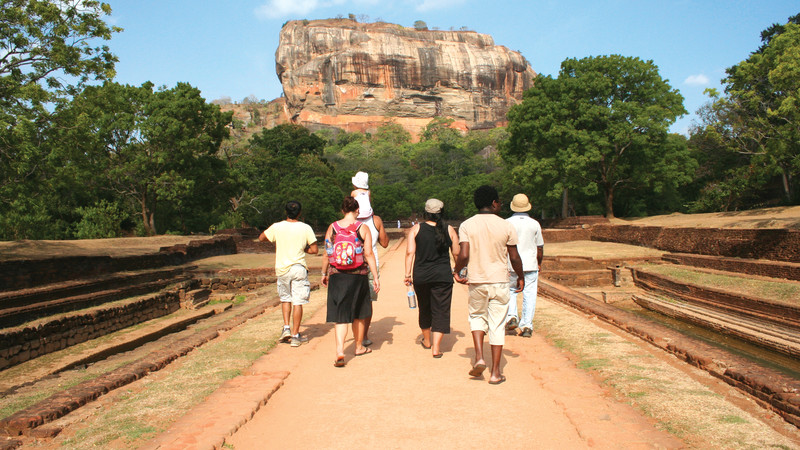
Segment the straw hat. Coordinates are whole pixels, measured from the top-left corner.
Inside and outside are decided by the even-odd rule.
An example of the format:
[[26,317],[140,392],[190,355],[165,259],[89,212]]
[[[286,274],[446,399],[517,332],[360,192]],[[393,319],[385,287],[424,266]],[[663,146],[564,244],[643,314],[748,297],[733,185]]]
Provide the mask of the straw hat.
[[525,212],[529,211],[532,207],[527,196],[521,193],[520,194],[516,194],[513,198],[511,203],[510,208],[513,212]]

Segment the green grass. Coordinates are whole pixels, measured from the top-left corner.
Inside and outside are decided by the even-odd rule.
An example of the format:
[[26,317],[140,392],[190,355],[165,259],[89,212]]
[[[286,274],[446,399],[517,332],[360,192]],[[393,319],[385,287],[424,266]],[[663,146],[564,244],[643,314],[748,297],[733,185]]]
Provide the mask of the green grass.
[[748,423],[748,421],[741,417],[734,415],[727,415],[720,417],[719,421],[722,423],[735,424],[739,424]]
[[711,288],[724,290],[761,298],[778,301],[794,305],[800,305],[800,283],[785,281],[774,281],[755,279],[731,275],[720,274],[694,270],[672,265],[653,264],[640,266],[644,270],[666,276],[678,282],[689,283]]

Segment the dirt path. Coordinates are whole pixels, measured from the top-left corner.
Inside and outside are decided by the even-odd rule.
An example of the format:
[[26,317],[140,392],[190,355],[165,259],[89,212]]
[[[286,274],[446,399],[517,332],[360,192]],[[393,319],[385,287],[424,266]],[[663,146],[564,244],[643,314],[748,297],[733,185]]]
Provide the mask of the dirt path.
[[[508,443],[533,443],[540,448],[675,448],[683,444],[675,438],[654,428],[653,423],[629,406],[612,399],[609,393],[538,335],[528,339],[508,337],[505,348],[503,370],[509,381],[497,386],[488,385],[487,378],[471,379],[467,374],[473,354],[466,316],[467,287],[458,285],[454,291],[452,333],[444,339],[444,358],[436,359],[420,346],[416,310],[408,310],[400,276],[403,272],[403,246],[382,257],[383,288],[375,308],[374,321],[371,333],[374,353],[361,357],[348,356],[346,368],[332,367],[335,354],[332,326],[325,324],[325,307],[304,321],[303,329],[312,337],[308,344],[295,349],[282,345],[256,362],[249,372],[278,374],[288,372],[283,384],[245,425],[225,441],[226,446],[238,449],[271,448],[391,448],[426,447],[476,448]],[[326,301],[323,289],[312,297],[312,301]],[[345,352],[353,354],[352,335]]]

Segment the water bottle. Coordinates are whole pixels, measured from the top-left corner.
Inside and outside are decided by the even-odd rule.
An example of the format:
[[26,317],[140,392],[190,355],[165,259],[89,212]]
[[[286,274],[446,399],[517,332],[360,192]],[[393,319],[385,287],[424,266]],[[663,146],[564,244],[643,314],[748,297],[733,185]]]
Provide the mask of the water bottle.
[[459,273],[459,276],[462,278],[467,278],[467,267],[464,267],[464,269],[463,267]]
[[333,254],[333,247],[329,239],[325,239],[325,245],[326,253],[329,257],[330,256]]
[[413,309],[417,307],[417,304],[415,292],[412,286],[409,286],[409,289],[407,293],[408,300],[408,304],[409,308]]

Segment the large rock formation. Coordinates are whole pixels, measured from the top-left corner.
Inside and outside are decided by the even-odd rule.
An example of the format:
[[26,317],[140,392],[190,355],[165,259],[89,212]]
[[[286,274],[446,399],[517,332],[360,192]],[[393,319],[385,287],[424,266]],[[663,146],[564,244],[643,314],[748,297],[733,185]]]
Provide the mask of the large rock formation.
[[290,21],[281,29],[279,46],[276,52],[276,69],[284,90],[287,112],[293,122],[312,128],[335,127],[351,131],[373,131],[382,123],[393,121],[403,126],[416,136],[432,118],[441,116],[454,119],[453,126],[463,130],[491,128],[505,124],[507,109],[522,98],[522,92],[530,87],[536,74],[520,53],[495,45],[491,36],[469,31],[420,31],[386,23],[361,24],[346,18],[316,21]]

